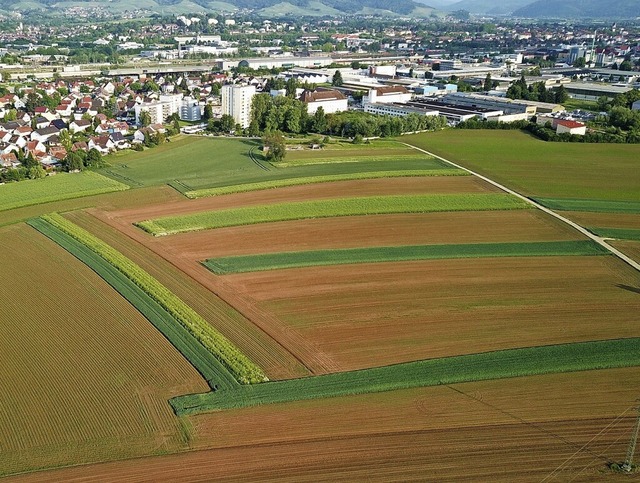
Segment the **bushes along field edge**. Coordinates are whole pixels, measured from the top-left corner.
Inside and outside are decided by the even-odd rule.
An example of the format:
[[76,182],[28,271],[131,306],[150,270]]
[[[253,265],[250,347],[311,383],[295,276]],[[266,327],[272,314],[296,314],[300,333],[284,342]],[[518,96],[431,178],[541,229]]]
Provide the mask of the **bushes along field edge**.
[[119,270],[144,291],[186,329],[230,371],[238,381],[244,384],[251,384],[268,380],[261,369],[251,361],[225,337],[210,325],[190,307],[152,276],[119,252],[83,229],[56,213],[40,217],[45,221],[77,240],[95,252]]
[[368,369],[274,382],[248,387],[240,386],[234,390],[182,396],[171,399],[170,403],[178,415],[196,414],[204,412],[302,400],[353,395],[421,387],[546,374],[626,367],[640,366],[640,338],[583,342],[513,349],[419,361]]

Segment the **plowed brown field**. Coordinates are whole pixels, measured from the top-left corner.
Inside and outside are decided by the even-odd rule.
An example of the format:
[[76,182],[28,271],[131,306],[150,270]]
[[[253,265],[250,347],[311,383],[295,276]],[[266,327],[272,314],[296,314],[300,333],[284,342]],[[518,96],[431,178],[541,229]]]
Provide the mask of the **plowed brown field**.
[[467,212],[379,215],[304,220],[270,223],[201,231],[156,238],[157,245],[173,256],[199,261],[214,257],[244,254],[323,249],[428,244],[514,242],[577,240],[585,238],[577,231],[540,211],[528,210]]
[[[611,245],[620,250],[627,255],[636,261],[640,263],[640,241],[610,241]],[[640,285],[636,288],[640,289]]]
[[562,212],[562,215],[572,220],[585,227],[616,228],[640,229],[640,214],[634,214],[601,213],[583,212]]
[[185,430],[173,414],[167,400],[176,395],[207,390],[207,385],[195,370],[147,320],[96,274],[61,248],[25,224],[0,229],[0,265],[2,272],[2,322],[0,326],[0,352],[2,356],[0,381],[0,475],[51,466],[76,464],[176,451],[186,446]]
[[628,481],[632,479],[604,471],[606,462],[623,460],[634,417],[632,408],[638,389],[627,382],[640,378],[640,368],[632,368],[569,374],[559,374],[427,388],[315,401],[308,401],[191,417],[196,435],[192,447],[217,447],[213,449],[171,456],[141,459],[27,475],[10,481],[44,482],[119,481],[327,481],[491,481],[518,482],[541,481],[555,482]]
[[130,223],[143,220],[173,215],[237,207],[301,201],[347,197],[424,194],[452,194],[496,192],[497,189],[477,178],[469,176],[456,176],[452,177],[415,177],[346,181],[296,186],[192,200],[182,199],[139,209],[125,209],[112,214]]
[[422,359],[510,348],[620,337],[622,327],[626,337],[640,336],[640,327],[637,323],[638,295],[623,289],[619,285],[640,286],[640,274],[613,257],[538,257],[534,258],[442,260],[320,267],[227,275],[223,278],[246,301],[275,316],[331,356],[342,371]]
[[[131,225],[122,225],[124,235],[90,214],[81,211],[65,214],[68,218],[105,241],[145,269],[236,344],[254,361],[265,370],[270,379],[283,379],[308,375],[309,371],[289,351],[284,348],[278,340],[271,337],[218,296],[219,292],[225,293],[225,287],[205,287],[181,268],[180,264],[174,265],[135,241],[135,238],[145,241],[146,236]],[[134,239],[124,236],[129,232]]]

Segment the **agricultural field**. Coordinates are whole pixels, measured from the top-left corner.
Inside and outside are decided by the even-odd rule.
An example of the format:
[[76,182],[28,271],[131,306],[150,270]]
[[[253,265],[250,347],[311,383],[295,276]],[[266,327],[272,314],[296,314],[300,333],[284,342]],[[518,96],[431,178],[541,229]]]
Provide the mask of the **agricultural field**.
[[40,179],[7,184],[0,186],[0,210],[6,210],[75,198],[80,198],[110,192],[127,190],[128,186],[94,172],[86,171],[81,173],[61,173],[55,176],[50,176]]
[[438,132],[401,137],[402,141],[420,147],[489,177],[502,184],[525,195],[542,198],[640,203],[640,172],[637,161],[640,157],[640,146],[631,144],[596,144],[543,142],[526,133],[514,131],[476,130],[446,130]]
[[[566,223],[466,172],[390,139],[362,145],[333,142],[319,150],[290,146],[285,163],[266,163],[253,139],[180,137],[156,149],[112,157],[101,175],[131,188],[127,191],[0,211],[0,239],[6,247],[25,247],[18,257],[6,249],[0,266],[9,265],[10,295],[25,301],[33,287],[37,302],[3,329],[16,387],[0,403],[0,434],[9,433],[10,450],[0,438],[0,474],[49,470],[10,477],[10,481],[128,480],[185,480],[285,479],[290,481],[424,479],[426,473],[436,481],[568,481],[619,480],[605,465],[623,460],[634,417],[635,381],[640,373],[640,329],[636,323],[640,274]],[[628,152],[597,152],[611,165],[600,173],[594,157],[588,170],[574,162],[580,147],[563,145],[546,159],[533,159],[534,143],[520,133],[498,133],[472,142],[503,145],[488,161],[510,175],[500,181],[519,190],[508,178],[533,183],[529,196],[615,207],[613,212],[579,212],[588,227],[635,235],[639,215],[627,207],[640,203]],[[440,138],[441,150],[475,150],[445,136],[461,137],[458,130],[400,138],[442,155],[430,140]],[[479,163],[492,152],[482,147],[469,155]],[[637,241],[615,240],[613,244],[637,251]],[[39,319],[42,331],[24,330]],[[53,369],[55,385],[43,380]]]
[[402,213],[423,213],[449,211],[473,211],[526,209],[530,206],[518,199],[507,194],[449,194],[445,195],[388,196],[382,197],[342,198],[329,200],[297,202],[213,211],[180,216],[155,219],[138,222],[137,226],[156,236],[168,235],[177,233],[242,225],[303,219]]
[[583,240],[583,236],[566,225],[536,210],[511,210],[507,211],[457,212],[414,214],[376,215],[327,219],[315,219],[242,226],[180,234],[152,239],[142,238],[143,242],[156,245],[165,253],[170,253],[185,259],[200,261],[212,257],[239,256],[251,254],[277,253],[318,249],[342,249],[375,246],[390,246],[406,244],[494,243]]
[[[257,141],[249,140],[198,138],[182,138],[154,149],[139,153],[131,153],[109,157],[110,167],[102,170],[103,174],[133,187],[169,184],[177,190],[193,198],[236,192],[268,189],[280,186],[344,180],[390,177],[407,176],[440,176],[465,175],[463,171],[454,169],[435,159],[394,142],[382,141],[379,149],[375,143],[366,147],[319,150],[291,151],[287,159],[291,164],[282,163],[278,166],[264,161]],[[345,153],[349,153],[349,159],[342,159]],[[331,162],[322,161],[327,155]]]
[[172,396],[208,389],[204,380],[147,320],[96,274],[61,248],[28,226],[22,224],[0,229],[0,242],[5,249],[0,254],[3,277],[3,321],[0,325],[0,341],[2,360],[0,403],[0,475],[51,467],[174,452],[187,447],[188,428],[174,416],[166,400]]
[[343,249],[318,250],[237,256],[207,259],[202,263],[216,274],[237,273],[328,265],[389,262],[421,260],[492,257],[599,255],[608,255],[608,251],[592,241],[567,241],[562,242],[496,243],[472,244],[420,245],[376,247]]
[[267,313],[271,313],[331,357],[342,371],[423,359],[511,348],[605,339],[625,328],[629,336],[640,336],[636,323],[637,295],[619,286],[640,287],[640,275],[612,257],[573,257],[488,258],[365,264],[280,270],[224,275],[225,283],[233,285],[237,292]]
[[225,481],[259,475],[264,479],[289,479],[297,481],[317,481],[320,476],[334,480],[388,481],[392,479],[421,480],[431,474],[434,481],[486,480],[507,482],[552,481],[631,481],[625,477],[603,472],[605,463],[623,458],[633,420],[630,402],[636,397],[636,388],[627,382],[640,377],[639,368],[624,368],[576,373],[556,374],[412,389],[319,400],[302,401],[192,416],[193,446],[201,451],[39,473],[8,479],[12,482],[70,481],[91,474],[96,480],[125,481],[148,479],[156,481],[194,480]]

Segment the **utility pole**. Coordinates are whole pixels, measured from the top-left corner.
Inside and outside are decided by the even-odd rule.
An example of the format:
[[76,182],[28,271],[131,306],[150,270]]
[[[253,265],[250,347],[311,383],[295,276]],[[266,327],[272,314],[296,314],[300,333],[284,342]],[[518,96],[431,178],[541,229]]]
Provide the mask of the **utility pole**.
[[633,469],[633,458],[638,438],[640,431],[640,406],[637,407],[638,414],[635,425],[632,431],[632,436],[629,445],[626,458],[624,463],[622,466],[622,470],[630,473]]

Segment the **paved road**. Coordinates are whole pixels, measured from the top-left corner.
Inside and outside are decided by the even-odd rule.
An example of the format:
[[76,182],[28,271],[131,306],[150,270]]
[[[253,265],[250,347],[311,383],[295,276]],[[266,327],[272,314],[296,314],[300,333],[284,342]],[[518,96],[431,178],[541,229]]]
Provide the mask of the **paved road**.
[[640,264],[615,248],[607,243],[605,239],[592,233],[580,225],[570,220],[550,209],[521,194],[510,189],[489,178],[435,154],[413,145],[406,143],[401,143],[440,160],[450,165],[463,170],[508,193],[519,198],[528,203],[563,222],[569,225],[603,247],[615,256],[635,269],[640,271]]

